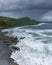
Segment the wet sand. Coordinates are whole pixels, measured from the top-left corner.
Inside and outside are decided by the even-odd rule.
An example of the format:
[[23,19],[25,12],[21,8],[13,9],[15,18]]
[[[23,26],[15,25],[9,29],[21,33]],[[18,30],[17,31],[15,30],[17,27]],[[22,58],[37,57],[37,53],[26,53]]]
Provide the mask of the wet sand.
[[7,46],[6,47],[5,43],[2,43],[0,40],[0,65],[19,65],[15,63],[14,64],[13,59],[10,58],[11,52]]
[[[4,37],[5,33],[6,32],[2,33],[0,30],[0,65],[19,65],[13,62],[15,61],[11,58],[10,57],[11,53],[12,53],[8,46],[7,47],[6,43],[3,42]],[[10,42],[11,42],[11,41],[10,40]]]

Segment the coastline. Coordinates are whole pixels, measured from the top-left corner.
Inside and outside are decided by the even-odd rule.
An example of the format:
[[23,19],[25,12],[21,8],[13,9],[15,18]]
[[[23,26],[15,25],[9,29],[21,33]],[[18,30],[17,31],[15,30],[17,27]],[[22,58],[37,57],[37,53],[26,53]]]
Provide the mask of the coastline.
[[[3,39],[4,37],[3,36],[5,35],[5,32],[3,33],[0,31],[1,34],[0,34],[0,65],[18,65],[18,64],[14,63],[14,60],[12,58],[10,58],[10,55],[11,55],[12,51],[9,48],[6,43],[4,43]],[[5,42],[7,41],[4,38]],[[10,41],[9,42],[11,42],[11,40],[9,39]],[[14,42],[15,42],[16,40]],[[7,37],[8,38],[8,37]],[[13,39],[14,39],[14,38]],[[7,40],[8,41],[8,40]],[[13,41],[12,41],[13,42]],[[15,44],[16,44],[16,43]]]

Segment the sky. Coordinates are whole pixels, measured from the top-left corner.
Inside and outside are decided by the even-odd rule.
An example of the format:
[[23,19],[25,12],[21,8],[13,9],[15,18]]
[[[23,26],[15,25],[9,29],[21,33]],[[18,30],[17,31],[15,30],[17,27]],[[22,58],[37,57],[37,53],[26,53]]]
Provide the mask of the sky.
[[28,17],[33,18],[31,19],[35,19],[41,21],[52,21],[52,0],[0,0],[0,16],[3,16],[15,18]]

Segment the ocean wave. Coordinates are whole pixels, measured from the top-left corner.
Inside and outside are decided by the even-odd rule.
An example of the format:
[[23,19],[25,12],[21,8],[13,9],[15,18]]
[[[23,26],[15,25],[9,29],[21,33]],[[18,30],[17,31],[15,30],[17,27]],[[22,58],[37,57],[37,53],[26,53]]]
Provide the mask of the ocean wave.
[[[13,58],[15,63],[16,62],[17,64],[19,64],[19,65],[52,65],[52,29],[33,29],[33,26],[29,26],[29,28],[27,28],[25,29],[24,27],[20,27],[18,28],[18,27],[12,29],[8,29],[4,31],[8,31],[12,33],[9,33],[9,35],[16,36],[19,38],[19,42],[15,45],[16,46],[20,48],[20,51],[15,51],[15,52],[12,52],[11,58]],[[24,39],[21,40],[20,37],[24,37]],[[39,26],[44,25],[44,24],[39,24]],[[47,24],[45,24],[46,26]],[[30,27],[31,29],[29,29]],[[32,27],[32,28],[31,27]]]

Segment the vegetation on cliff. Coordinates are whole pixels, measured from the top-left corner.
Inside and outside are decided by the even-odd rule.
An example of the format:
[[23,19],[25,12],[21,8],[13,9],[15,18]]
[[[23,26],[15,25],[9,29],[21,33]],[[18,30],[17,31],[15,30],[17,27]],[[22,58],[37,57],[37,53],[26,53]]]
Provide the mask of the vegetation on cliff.
[[34,25],[40,23],[35,20],[33,20],[27,17],[21,18],[19,19],[11,18],[0,16],[0,27],[12,27],[19,26],[30,25]]

